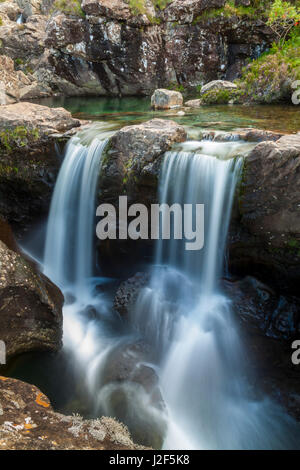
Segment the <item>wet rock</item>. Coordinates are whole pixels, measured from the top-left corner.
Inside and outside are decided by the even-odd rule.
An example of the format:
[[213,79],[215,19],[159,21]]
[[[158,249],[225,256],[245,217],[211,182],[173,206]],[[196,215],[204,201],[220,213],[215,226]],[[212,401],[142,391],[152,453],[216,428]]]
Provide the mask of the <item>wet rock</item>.
[[238,198],[240,219],[235,231],[230,236],[231,268],[240,272],[246,272],[268,282],[273,281],[279,290],[285,289],[298,294],[298,282],[300,274],[300,255],[299,194],[298,190],[300,182],[300,134],[283,136],[275,142],[263,142],[257,145],[246,158]]
[[246,129],[241,129],[234,132],[223,132],[211,130],[205,131],[201,134],[202,138],[215,141],[222,142],[242,140],[249,142],[257,143],[261,142],[270,141],[276,141],[280,139],[284,134],[267,130],[263,130],[252,128],[244,128]]
[[112,418],[105,417],[95,420],[84,420],[79,415],[67,416],[54,412],[48,398],[36,387],[20,381],[0,376],[0,450],[123,450],[136,450],[144,448],[134,444],[126,427]]
[[114,201],[117,206],[119,195],[128,195],[128,203],[135,201],[141,203],[152,202],[156,200],[157,196],[157,181],[160,165],[165,152],[169,150],[177,142],[183,142],[186,138],[186,133],[183,127],[173,121],[158,119],[154,119],[138,125],[127,126],[115,133],[110,139],[103,162],[99,185],[100,190],[99,199],[101,202],[105,201],[110,202]]
[[300,335],[300,299],[293,296],[285,296],[278,294],[271,288],[253,277],[249,276],[241,280],[233,282],[227,281],[223,281],[222,286],[225,292],[232,301],[233,310],[241,323],[246,326],[248,330],[259,332],[267,337],[283,341],[291,341]]
[[16,232],[26,229],[27,224],[40,219],[48,210],[55,181],[61,162],[56,154],[55,147],[57,142],[68,140],[62,135],[67,131],[81,124],[78,120],[72,118],[71,114],[62,108],[50,108],[26,102],[1,106],[0,121],[0,153],[1,157],[0,168],[0,214],[10,222]]
[[183,105],[183,98],[181,93],[179,92],[163,89],[157,89],[154,93],[151,98],[151,104],[152,108],[159,110],[167,109],[171,109],[177,107],[179,107]]
[[136,300],[141,289],[146,286],[150,279],[149,275],[145,273],[138,273],[124,282],[122,282],[116,293],[114,301],[114,309],[122,316],[128,317],[131,306],[133,306]]
[[61,347],[62,329],[62,311],[63,297],[59,289],[47,278],[36,269],[33,264],[26,260],[19,254],[9,249],[4,243],[0,241],[0,262],[1,266],[0,283],[0,324],[1,338],[6,344],[7,357],[9,358],[18,354],[31,351],[56,351]]
[[117,347],[111,352],[107,358],[105,367],[101,374],[101,396],[105,413],[116,417],[127,424],[135,441],[142,444],[156,448],[161,448],[163,442],[163,438],[166,431],[165,406],[159,386],[159,379],[154,369],[149,362],[149,357],[151,357],[151,351],[144,343],[138,342],[130,344],[124,344]]
[[185,106],[194,108],[198,108],[201,107],[202,103],[201,99],[193,99],[195,100],[190,100],[186,102],[185,101]]

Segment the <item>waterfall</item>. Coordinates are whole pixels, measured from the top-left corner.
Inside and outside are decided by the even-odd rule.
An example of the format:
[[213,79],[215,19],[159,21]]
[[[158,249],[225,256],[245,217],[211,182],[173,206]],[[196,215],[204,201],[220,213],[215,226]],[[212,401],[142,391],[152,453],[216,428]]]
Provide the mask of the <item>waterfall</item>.
[[[100,358],[104,356],[108,346],[102,326],[97,321],[96,314],[102,315],[108,312],[105,300],[95,290],[95,284],[99,284],[104,280],[95,278],[94,251],[95,225],[95,213],[98,177],[100,172],[105,148],[113,126],[99,123],[71,138],[66,148],[65,155],[56,183],[52,199],[48,221],[44,257],[44,273],[59,286],[65,295],[66,301],[63,311],[64,323],[64,348],[72,354],[74,362],[88,381],[91,371]],[[92,318],[88,315],[91,310]]]
[[[232,317],[230,301],[221,292],[218,282],[222,274],[226,241],[234,193],[239,176],[242,162],[241,158],[230,158],[237,143],[189,142],[182,147],[197,149],[198,154],[184,151],[166,153],[160,180],[160,201],[170,204],[201,203],[205,205],[205,216],[204,220],[205,236],[204,248],[197,252],[185,250],[185,240],[158,240],[156,262],[152,273],[150,285],[142,290],[132,311],[131,320],[134,329],[156,351],[156,359],[160,367],[160,384],[168,412],[168,430],[164,444],[164,449],[275,449],[298,448],[295,423],[278,407],[268,399],[258,400],[255,395],[245,373],[247,357],[240,341],[238,330]],[[239,153],[244,152],[239,142]]]

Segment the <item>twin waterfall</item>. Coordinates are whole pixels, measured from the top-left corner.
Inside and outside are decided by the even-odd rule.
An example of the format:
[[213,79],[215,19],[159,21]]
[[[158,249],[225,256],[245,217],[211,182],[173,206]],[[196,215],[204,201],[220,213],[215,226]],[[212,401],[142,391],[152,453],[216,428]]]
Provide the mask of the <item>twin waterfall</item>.
[[[180,150],[165,154],[160,181],[160,202],[186,204],[205,204],[204,224],[205,230],[204,249],[197,251],[185,251],[185,240],[161,240],[157,242],[155,265],[151,266],[151,283],[142,290],[131,312],[129,320],[132,335],[150,346],[153,353],[153,366],[158,374],[163,399],[166,405],[167,430],[164,439],[164,449],[279,449],[298,448],[297,437],[292,435],[295,423],[268,399],[258,401],[244,374],[247,362],[231,312],[230,302],[222,293],[219,284],[224,267],[226,240],[233,199],[243,160],[237,156],[247,150],[247,145],[240,142],[220,143],[204,141],[186,142]],[[104,134],[87,143],[75,136],[68,145],[65,158],[55,187],[48,224],[44,264],[46,274],[61,287],[65,294],[73,294],[64,309],[64,346],[73,351],[75,360],[82,363],[82,373],[88,386],[95,387],[95,377],[104,366],[108,353],[121,339],[116,334],[106,333],[102,318],[91,320],[84,315],[86,307],[93,306],[109,315],[101,297],[94,294],[95,274],[93,247],[95,232],[95,204],[98,176],[108,134]]]

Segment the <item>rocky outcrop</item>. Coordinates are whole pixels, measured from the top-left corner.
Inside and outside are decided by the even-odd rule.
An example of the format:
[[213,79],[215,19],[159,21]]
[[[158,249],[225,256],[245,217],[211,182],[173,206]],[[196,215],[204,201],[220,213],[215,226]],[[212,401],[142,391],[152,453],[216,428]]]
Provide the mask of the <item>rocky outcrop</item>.
[[232,79],[238,76],[249,57],[255,58],[273,42],[272,32],[265,26],[264,21],[252,17],[223,14],[224,0],[173,0],[158,8],[149,0],[134,7],[126,0],[83,0],[73,15],[57,11],[47,18],[52,1],[19,0],[14,12],[22,12],[26,23],[16,24],[16,14],[7,6],[3,15],[3,24],[0,28],[0,53],[12,58],[29,79],[37,80],[38,84],[29,91],[36,97],[42,96],[51,89],[52,94],[77,95],[151,95],[156,88],[183,87],[191,90],[214,79]]
[[230,244],[232,268],[239,271],[251,273],[261,279],[272,280],[278,288],[291,290],[298,294],[298,286],[300,274],[300,227],[299,223],[300,205],[298,188],[300,184],[300,134],[283,136],[275,142],[263,142],[257,145],[246,158],[243,172],[242,183],[239,190],[239,210],[240,218],[234,234],[230,238]]
[[100,190],[99,197],[99,201],[104,202],[112,202],[117,206],[119,195],[127,195],[129,205],[134,202],[145,203],[153,203],[157,198],[157,185],[160,166],[163,157],[166,151],[170,150],[174,143],[183,142],[186,138],[186,133],[183,127],[173,121],[158,119],[154,119],[138,125],[127,126],[115,133],[111,138],[108,144],[101,171],[99,186]]
[[[119,196],[127,196],[128,205],[136,203],[142,203],[148,207],[157,200],[158,179],[160,167],[164,154],[177,142],[183,142],[186,138],[186,133],[183,127],[172,121],[159,119],[154,119],[139,125],[127,126],[116,132],[110,139],[104,155],[99,181],[99,190],[98,203],[108,203],[113,204],[115,208],[119,208]],[[123,275],[127,277],[131,274],[135,261],[138,263],[143,262],[144,258],[152,252],[153,246],[153,240],[113,240],[109,239],[100,242],[99,251],[101,269],[107,274],[119,277]],[[129,266],[128,259],[132,260]]]
[[64,133],[69,130],[80,125],[80,121],[72,118],[71,114],[62,108],[50,108],[26,102],[27,103],[18,103],[1,107],[0,120],[0,153],[1,157],[0,168],[0,214],[12,224],[16,232],[26,229],[27,224],[42,217],[47,213],[52,195],[52,191],[61,162],[57,155],[55,148],[60,140],[65,141]]
[[35,386],[10,378],[0,376],[0,450],[136,450],[145,448],[134,444],[126,427],[112,418],[105,417],[95,420],[83,420],[79,415],[67,416],[54,412],[48,398]]
[[26,75],[20,70],[16,71],[15,69],[13,60],[6,56],[0,56],[0,105],[10,104],[21,100],[32,99],[38,97],[43,97],[51,95],[51,89],[48,87],[44,87],[35,80],[32,75]]
[[170,109],[182,106],[183,104],[183,97],[181,93],[179,92],[169,90],[161,89],[157,89],[154,93],[151,98],[151,105],[153,109],[159,110]]
[[[102,398],[107,407],[104,413],[113,416],[118,416],[119,419],[127,424],[135,442],[155,448],[161,448],[163,444],[163,440],[166,429],[166,424],[165,405],[161,393],[159,385],[159,379],[155,370],[151,365],[151,349],[145,344],[141,342],[122,344],[118,346],[108,355],[105,366],[101,373],[101,390]],[[147,407],[143,406],[143,400],[147,399]]]
[[1,338],[6,344],[7,359],[18,354],[31,351],[56,351],[61,347],[62,329],[62,312],[63,296],[57,287],[47,278],[38,271],[31,262],[26,260],[19,254],[10,249],[0,240],[0,262],[1,266],[0,283],[0,324]]
[[208,92],[210,91],[217,90],[229,90],[229,91],[237,89],[237,85],[229,81],[221,80],[215,80],[208,83],[201,88],[200,94],[203,95]]

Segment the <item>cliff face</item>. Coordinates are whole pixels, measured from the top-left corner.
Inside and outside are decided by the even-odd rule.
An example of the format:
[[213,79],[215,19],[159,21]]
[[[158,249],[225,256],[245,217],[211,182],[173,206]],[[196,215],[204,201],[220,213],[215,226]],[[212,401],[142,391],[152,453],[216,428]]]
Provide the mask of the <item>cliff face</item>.
[[[40,13],[28,17],[26,23],[20,26],[9,20],[5,26],[0,27],[1,54],[12,56],[15,60],[20,57],[32,68],[31,72],[40,83],[51,88],[53,92],[71,95],[148,95],[157,87],[179,87],[192,88],[218,78],[232,79],[236,77],[249,57],[253,58],[259,55],[272,41],[271,33],[262,20],[253,17],[232,15],[224,10],[225,0],[173,0],[163,10],[155,9],[151,0],[147,1],[145,9],[139,11],[129,6],[128,1],[120,0],[83,0],[78,6],[77,16],[58,11],[46,17]],[[38,37],[39,50],[36,43],[28,41],[33,35]],[[26,38],[30,47],[22,47]]]

